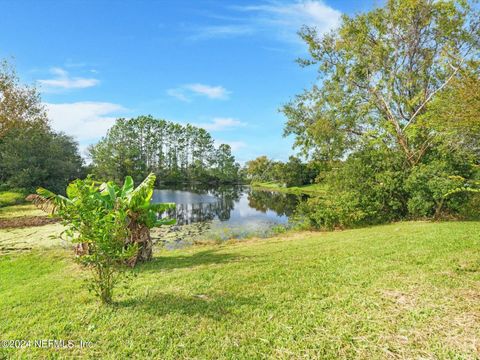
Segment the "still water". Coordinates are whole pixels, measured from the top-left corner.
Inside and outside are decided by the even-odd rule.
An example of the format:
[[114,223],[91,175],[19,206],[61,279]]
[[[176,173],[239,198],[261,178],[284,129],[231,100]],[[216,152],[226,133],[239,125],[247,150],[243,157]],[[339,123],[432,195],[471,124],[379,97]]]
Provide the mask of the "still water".
[[251,235],[264,236],[268,235],[276,225],[286,225],[300,199],[295,195],[266,191],[255,190],[247,186],[224,186],[212,188],[198,187],[158,189],[154,191],[153,202],[172,202],[176,204],[176,208],[167,215],[177,220],[177,225],[163,231],[169,233],[160,235],[176,242],[199,238],[211,238],[215,239],[240,238]]

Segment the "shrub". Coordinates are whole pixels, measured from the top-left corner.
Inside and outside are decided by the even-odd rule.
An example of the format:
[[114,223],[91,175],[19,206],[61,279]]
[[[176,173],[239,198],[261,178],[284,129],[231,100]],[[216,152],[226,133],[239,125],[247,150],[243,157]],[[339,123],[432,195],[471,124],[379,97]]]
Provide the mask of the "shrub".
[[407,197],[403,188],[403,183],[405,176],[402,166],[401,156],[396,152],[374,148],[367,148],[352,155],[342,164],[330,172],[325,181],[329,189],[325,195],[320,197],[311,199],[299,206],[297,214],[313,227],[326,229],[341,228],[380,223],[395,220],[405,215],[407,211],[406,207]]
[[66,235],[74,242],[80,245],[77,252],[79,261],[93,270],[93,280],[89,287],[99,296],[103,303],[112,303],[113,290],[127,263],[132,266],[138,261],[149,260],[152,255],[152,245],[149,231],[151,227],[173,222],[168,219],[157,220],[157,213],[162,213],[174,204],[150,204],[156,177],[151,173],[135,190],[132,177],[127,176],[122,188],[111,182],[99,184],[89,177],[84,180],[75,180],[66,189],[67,198],[42,188],[37,190],[38,196],[31,198],[35,203],[45,209],[50,208],[55,215],[60,217],[68,228]]
[[357,199],[352,192],[345,192],[323,197],[315,197],[311,198],[306,201],[299,204],[294,221],[299,222],[301,227],[308,228],[312,228],[330,230],[337,228],[353,227],[364,222],[369,215],[361,208]]
[[25,194],[21,192],[5,191],[4,192],[0,192],[0,207],[8,206],[13,205],[19,204],[25,201]]
[[478,171],[466,154],[444,151],[439,148],[429,153],[424,162],[411,167],[406,167],[404,158],[401,153],[376,147],[366,147],[351,156],[328,174],[325,180],[329,190],[323,197],[310,199],[298,207],[297,214],[304,222],[305,226],[325,229],[340,228],[381,223],[409,218],[417,218],[451,216],[469,218],[475,218],[479,213],[477,194],[479,190]]

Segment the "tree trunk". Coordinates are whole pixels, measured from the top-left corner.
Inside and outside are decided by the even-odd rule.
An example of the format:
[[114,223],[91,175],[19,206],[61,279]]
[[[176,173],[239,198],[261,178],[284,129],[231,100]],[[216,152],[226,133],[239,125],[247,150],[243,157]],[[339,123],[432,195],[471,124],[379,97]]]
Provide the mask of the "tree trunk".
[[129,225],[130,235],[126,240],[125,245],[132,244],[138,244],[138,251],[136,255],[127,261],[129,266],[133,267],[139,262],[143,262],[148,261],[152,259],[152,246],[153,246],[149,228],[143,224],[141,224],[132,219]]

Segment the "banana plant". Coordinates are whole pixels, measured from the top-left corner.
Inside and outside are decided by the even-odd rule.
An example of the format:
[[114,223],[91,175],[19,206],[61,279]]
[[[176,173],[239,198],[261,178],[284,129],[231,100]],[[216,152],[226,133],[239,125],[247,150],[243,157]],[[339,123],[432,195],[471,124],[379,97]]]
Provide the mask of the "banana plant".
[[111,303],[114,287],[126,263],[132,267],[140,261],[150,260],[152,256],[152,241],[150,235],[150,228],[168,224],[174,224],[175,220],[157,217],[176,205],[169,203],[155,204],[151,203],[155,181],[155,174],[150,174],[142,183],[135,188],[132,178],[128,175],[121,187],[112,182],[98,183],[90,177],[84,180],[76,180],[69,184],[66,190],[66,196],[59,195],[43,188],[37,189],[37,194],[29,196],[29,200],[42,209],[62,219],[67,228],[65,234],[77,244],[76,251],[79,261],[93,270],[93,279],[90,286],[104,303]]
[[[151,203],[156,178],[153,172],[146,177],[144,181],[135,188],[131,175],[126,177],[122,187],[111,181],[100,183],[90,178],[83,180],[76,180],[69,184],[66,190],[66,197],[42,188],[37,189],[37,194],[28,197],[35,205],[45,211],[62,218],[65,223],[72,230],[69,234],[78,233],[85,225],[83,220],[85,211],[93,210],[85,206],[87,198],[95,204],[95,210],[105,214],[112,211],[122,211],[126,213],[128,235],[125,239],[125,245],[138,244],[138,252],[135,257],[129,260],[129,264],[133,266],[139,261],[146,261],[152,258],[152,242],[149,229],[158,226],[174,224],[176,220],[167,218],[158,218],[159,215],[176,206],[172,203]],[[77,254],[88,251],[90,240],[77,247]]]

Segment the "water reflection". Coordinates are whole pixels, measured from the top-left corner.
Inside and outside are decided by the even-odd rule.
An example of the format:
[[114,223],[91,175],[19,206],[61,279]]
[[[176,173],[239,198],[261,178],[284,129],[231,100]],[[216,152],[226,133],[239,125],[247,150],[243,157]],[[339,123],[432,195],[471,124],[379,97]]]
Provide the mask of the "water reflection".
[[287,222],[289,217],[293,212],[299,200],[298,196],[266,191],[257,191],[245,186],[222,186],[214,188],[206,188],[197,186],[187,188],[165,189],[154,190],[153,202],[173,202],[177,204],[176,209],[172,209],[168,215],[177,219],[177,225],[183,225],[201,222],[210,222],[219,223],[223,226],[233,225],[238,226],[251,226],[257,223],[282,224]]
[[291,194],[285,194],[276,192],[262,191],[250,191],[248,195],[249,206],[255,209],[264,213],[270,210],[275,212],[279,216],[286,216],[288,217],[293,214],[294,210],[298,203],[299,197],[295,195]]

